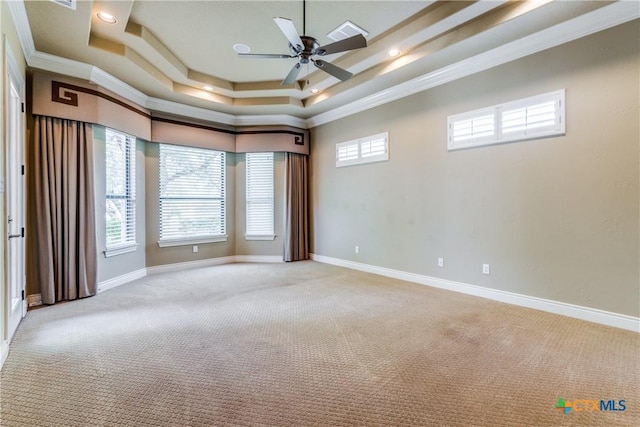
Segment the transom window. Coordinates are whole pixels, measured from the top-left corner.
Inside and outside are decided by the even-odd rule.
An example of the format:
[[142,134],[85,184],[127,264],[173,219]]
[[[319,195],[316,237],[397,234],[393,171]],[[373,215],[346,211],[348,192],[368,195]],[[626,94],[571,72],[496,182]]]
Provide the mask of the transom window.
[[448,117],[448,149],[453,150],[485,145],[519,141],[565,134],[565,93],[563,89],[555,92],[548,93],[455,115]]
[[340,167],[358,164],[385,161],[389,159],[389,151],[388,132],[365,137],[356,140],[348,141],[336,144],[336,167]]

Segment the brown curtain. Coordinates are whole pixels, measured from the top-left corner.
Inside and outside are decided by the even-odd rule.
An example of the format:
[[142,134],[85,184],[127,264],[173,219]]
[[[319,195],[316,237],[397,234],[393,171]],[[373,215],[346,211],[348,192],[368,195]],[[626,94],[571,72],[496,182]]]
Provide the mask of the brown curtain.
[[97,291],[97,256],[95,230],[93,140],[91,124],[36,115],[33,145],[30,151],[30,178],[32,192],[30,214],[32,227],[29,233],[32,274],[40,288],[43,303],[48,304],[95,295]]
[[284,261],[288,262],[308,259],[309,255],[308,214],[308,157],[304,155],[286,152],[285,155],[285,212],[284,219],[285,223],[284,250]]

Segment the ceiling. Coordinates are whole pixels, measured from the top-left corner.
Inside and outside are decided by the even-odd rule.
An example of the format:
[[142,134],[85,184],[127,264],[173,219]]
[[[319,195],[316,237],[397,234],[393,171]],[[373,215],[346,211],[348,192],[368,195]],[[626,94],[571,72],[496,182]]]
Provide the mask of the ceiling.
[[[252,53],[289,53],[288,42],[273,20],[275,16],[290,18],[301,35],[303,26],[303,1],[154,1],[148,0],[76,1],[73,9],[49,0],[11,2],[10,9],[17,26],[29,65],[90,80],[129,98],[152,110],[195,116],[236,124],[238,117],[253,117],[253,123],[271,124],[275,120],[305,127],[328,120],[331,115],[345,114],[456,79],[639,17],[636,2],[496,1],[336,1],[310,0],[306,2],[306,33],[316,38],[321,45],[332,42],[326,34],[348,20],[367,31],[368,47],[322,58],[355,74],[350,80],[342,82],[326,73],[304,65],[295,85],[281,86],[281,82],[295,63],[296,59],[269,59],[239,58],[232,45],[239,43],[249,46]],[[117,24],[106,24],[95,17],[98,11],[106,11],[117,18]],[[387,55],[391,48],[400,49],[400,55],[394,58]],[[320,89],[317,95],[310,89]]]

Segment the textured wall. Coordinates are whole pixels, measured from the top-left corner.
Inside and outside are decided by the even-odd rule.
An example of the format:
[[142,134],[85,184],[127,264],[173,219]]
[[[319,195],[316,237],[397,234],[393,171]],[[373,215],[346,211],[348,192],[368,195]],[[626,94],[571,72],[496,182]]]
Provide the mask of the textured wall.
[[[638,22],[633,22],[319,127],[313,130],[311,159],[312,253],[334,257],[630,315],[639,316],[639,71]],[[566,89],[567,136],[448,152],[446,148],[446,116],[564,88]],[[389,130],[390,138],[390,161],[335,169],[335,143]],[[492,275],[482,275],[481,264],[490,263]],[[445,268],[437,268],[437,257],[445,257]],[[354,245],[360,246],[360,254],[354,254]]]

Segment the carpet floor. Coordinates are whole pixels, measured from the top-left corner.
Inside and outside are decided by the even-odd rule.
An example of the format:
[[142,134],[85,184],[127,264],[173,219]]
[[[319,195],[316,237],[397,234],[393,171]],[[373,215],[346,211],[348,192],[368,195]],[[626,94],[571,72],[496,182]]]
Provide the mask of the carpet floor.
[[[87,299],[31,310],[20,326],[0,375],[0,425],[7,426],[215,426],[237,425],[310,426],[428,425],[547,426],[577,425],[602,426],[640,426],[640,334],[515,306],[309,261],[284,264],[233,264],[146,277]],[[589,400],[624,401],[625,411],[590,410]],[[575,407],[566,414],[555,407],[560,397]]]

